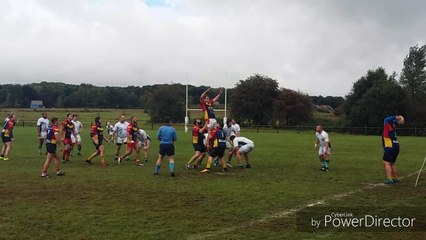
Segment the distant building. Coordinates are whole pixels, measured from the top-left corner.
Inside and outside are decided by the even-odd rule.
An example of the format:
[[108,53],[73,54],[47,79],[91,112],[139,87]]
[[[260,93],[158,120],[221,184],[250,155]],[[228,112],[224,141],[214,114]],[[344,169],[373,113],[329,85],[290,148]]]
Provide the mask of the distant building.
[[35,109],[44,108],[43,101],[41,100],[31,100],[30,108]]
[[321,112],[325,112],[333,114],[335,113],[335,111],[331,106],[327,105],[315,105],[317,110],[317,111]]

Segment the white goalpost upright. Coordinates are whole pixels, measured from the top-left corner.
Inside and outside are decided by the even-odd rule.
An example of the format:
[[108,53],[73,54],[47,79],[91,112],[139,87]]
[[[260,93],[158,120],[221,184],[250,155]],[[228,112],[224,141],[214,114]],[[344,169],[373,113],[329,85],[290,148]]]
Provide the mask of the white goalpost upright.
[[[191,111],[201,111],[201,109],[200,108],[194,109],[189,108],[188,106],[189,102],[188,103],[189,95],[188,91],[189,83],[189,75],[187,72],[186,94],[186,100],[185,98],[186,104],[186,112],[184,121],[185,125],[184,128],[185,132],[188,132],[189,128],[188,126],[189,122],[189,117],[188,112]],[[224,109],[216,109],[213,111],[218,112],[224,112],[223,124],[225,124],[227,120],[227,75],[226,75],[224,91],[224,98],[225,96],[224,105]]]

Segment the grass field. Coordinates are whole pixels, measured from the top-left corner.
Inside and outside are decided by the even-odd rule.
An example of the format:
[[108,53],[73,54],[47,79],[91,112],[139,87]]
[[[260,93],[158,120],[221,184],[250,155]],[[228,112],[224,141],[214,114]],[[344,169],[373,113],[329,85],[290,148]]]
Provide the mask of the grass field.
[[[87,165],[83,158],[73,157],[71,162],[63,165],[66,176],[42,179],[38,176],[45,157],[37,157],[37,146],[34,127],[15,127],[15,140],[10,160],[0,162],[0,239],[426,239],[426,230],[402,232],[396,231],[305,231],[295,226],[299,211],[306,210],[305,205],[321,202],[320,206],[331,211],[336,208],[342,208],[348,211],[363,211],[367,208],[376,209],[402,209],[410,207],[422,216],[426,216],[426,175],[421,179],[418,187],[414,189],[415,175],[403,178],[401,183],[392,186],[374,185],[384,180],[381,159],[381,136],[360,136],[329,134],[333,145],[331,160],[331,171],[327,173],[321,172],[317,156],[317,151],[313,150],[314,132],[293,132],[265,133],[247,132],[242,134],[255,141],[255,148],[252,153],[252,168],[240,170],[232,169],[227,174],[220,174],[218,169],[211,173],[203,175],[196,170],[186,171],[182,167],[192,153],[191,136],[179,128],[176,146],[176,178],[170,177],[167,163],[163,165],[159,176],[153,176],[154,162],[158,148],[158,141],[152,141],[150,161],[143,167],[137,167],[128,162],[118,165],[113,160],[113,144],[106,144],[106,158],[110,166]],[[425,156],[425,138],[415,137],[400,137],[401,151],[397,165],[401,176],[406,176],[418,170]],[[86,129],[83,135],[83,153],[86,157],[94,150]],[[155,137],[155,130],[148,129],[149,134]],[[54,176],[54,170],[52,165],[49,173]]]

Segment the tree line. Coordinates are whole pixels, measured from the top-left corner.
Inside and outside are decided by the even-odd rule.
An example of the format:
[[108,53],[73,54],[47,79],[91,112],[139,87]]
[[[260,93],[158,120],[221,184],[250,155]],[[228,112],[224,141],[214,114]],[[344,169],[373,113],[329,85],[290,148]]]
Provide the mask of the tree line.
[[[186,86],[181,84],[163,84],[143,86],[113,87],[108,86],[103,87],[86,84],[75,85],[58,82],[42,82],[22,85],[16,84],[8,84],[0,85],[0,108],[29,108],[31,100],[42,100],[45,108],[135,108],[144,109],[150,113],[152,122],[160,122],[166,114],[179,122],[184,120],[185,114],[185,94]],[[238,87],[227,89],[228,103],[234,101],[238,104],[230,104],[231,112],[245,121],[252,123],[270,124],[268,120],[257,118],[253,120],[245,117],[240,114],[244,111],[251,115],[250,107],[246,108],[245,103],[239,103],[240,99],[240,95],[234,97]],[[207,88],[207,86],[198,86],[188,85],[188,108],[199,108],[199,97]],[[305,115],[295,118],[290,114],[283,113],[296,110],[285,109],[287,111],[281,111],[279,118],[286,119],[286,122],[291,123],[301,120],[311,118],[310,114]],[[340,97],[325,97],[320,96],[311,98],[318,99],[318,104],[325,104],[334,106],[335,99]],[[283,110],[292,97],[283,93],[278,94],[278,89],[276,97],[284,101],[280,106]],[[222,94],[216,107],[223,108],[225,94]],[[313,109],[311,105],[311,101],[307,95],[303,95],[302,99],[306,102],[309,102],[309,112]],[[251,79],[257,79],[261,82],[265,81],[264,76],[259,75],[255,75],[248,78]],[[285,88],[284,92],[298,96],[300,94]],[[212,88],[210,95],[215,95],[219,92],[219,88]],[[278,83],[273,79],[274,87],[278,88]],[[254,105],[261,109],[263,103]],[[256,95],[269,94],[265,92]]]
[[[420,47],[417,45],[410,48],[408,54],[403,61],[404,65],[399,77],[395,72],[389,75],[384,68],[371,69],[363,76],[354,82],[352,89],[345,97],[321,96],[309,96],[304,93],[279,86],[278,81],[262,74],[255,74],[237,83],[234,88],[228,90],[228,99],[230,114],[242,123],[260,125],[298,125],[313,122],[316,109],[314,105],[328,105],[336,109],[336,114],[342,117],[345,126],[380,126],[383,118],[391,114],[400,114],[405,115],[408,125],[425,126],[426,120],[426,109],[424,105],[426,101],[426,45]],[[46,108],[137,108],[144,109],[150,114],[152,122],[160,122],[166,114],[179,122],[185,118],[185,92],[186,86],[181,84],[164,84],[144,86],[112,87],[108,86],[102,87],[89,84],[74,85],[62,83],[43,82],[23,85],[10,84],[0,85],[0,107],[7,108],[28,108],[31,100],[42,100]],[[199,96],[208,86],[194,86],[190,85],[188,89],[189,95],[188,103],[190,108],[199,108]],[[217,107],[223,108],[224,94],[219,99]],[[211,90],[210,95],[214,96],[220,91],[216,88]]]

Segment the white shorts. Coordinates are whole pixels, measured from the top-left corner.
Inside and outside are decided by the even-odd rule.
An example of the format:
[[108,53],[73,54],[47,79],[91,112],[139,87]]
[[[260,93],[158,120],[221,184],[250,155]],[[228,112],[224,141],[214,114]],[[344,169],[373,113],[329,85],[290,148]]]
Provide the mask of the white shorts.
[[40,132],[39,140],[40,139],[46,139],[47,137],[47,132]]
[[240,147],[239,150],[238,150],[240,154],[246,154],[250,153],[253,149],[254,148],[254,144],[247,144],[245,145]]
[[226,143],[226,149],[230,150],[234,149],[233,148],[232,144],[233,145],[230,141],[231,140],[227,140]]
[[[323,155],[325,152],[325,147],[323,146],[321,147],[320,145],[319,150],[319,155]],[[328,148],[328,150],[327,154],[330,155],[331,151],[331,148]]]
[[217,124],[217,123],[216,119],[212,118],[210,118],[209,121],[208,125],[207,123],[207,128],[214,129],[212,128],[216,128]]
[[150,140],[148,139],[146,143],[146,146],[144,146],[144,142],[143,141],[139,141],[138,144],[139,149],[143,148],[141,147],[145,147],[149,148],[150,144]]
[[81,143],[81,138],[80,134],[77,134],[75,137],[72,133],[71,137],[72,143],[77,143],[75,142],[80,143]]
[[116,140],[116,144],[119,145],[123,144],[127,144],[127,138],[128,137],[124,138],[117,137]]

